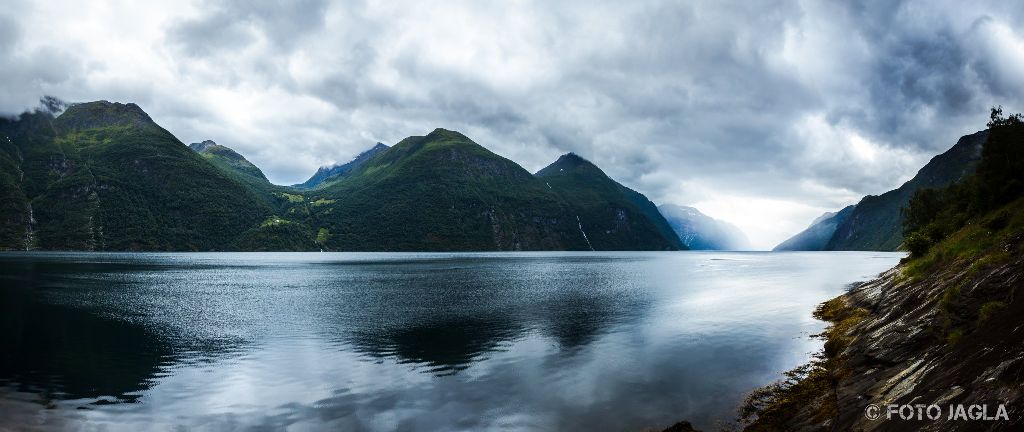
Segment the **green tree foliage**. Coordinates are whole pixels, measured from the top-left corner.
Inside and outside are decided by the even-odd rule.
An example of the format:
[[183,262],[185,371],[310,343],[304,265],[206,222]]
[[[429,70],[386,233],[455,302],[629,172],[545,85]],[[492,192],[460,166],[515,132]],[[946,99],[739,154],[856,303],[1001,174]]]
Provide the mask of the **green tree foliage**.
[[917,231],[915,231],[906,237],[905,244],[906,249],[915,257],[919,257],[925,255],[934,242],[927,234]]

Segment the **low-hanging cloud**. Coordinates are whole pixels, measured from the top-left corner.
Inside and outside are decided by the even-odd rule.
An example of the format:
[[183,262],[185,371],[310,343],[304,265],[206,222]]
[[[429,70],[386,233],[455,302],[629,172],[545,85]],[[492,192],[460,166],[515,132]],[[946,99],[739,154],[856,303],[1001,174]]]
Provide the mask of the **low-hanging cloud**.
[[302,182],[320,165],[347,160],[378,141],[389,143],[439,127],[458,129],[494,151],[536,171],[567,150],[586,156],[619,180],[657,201],[696,206],[745,228],[758,246],[766,247],[799,230],[820,212],[837,209],[866,194],[884,192],[910,177],[928,159],[985,124],[988,106],[1001,104],[1014,111],[1024,106],[1024,11],[1006,2],[729,2],[526,2],[424,1],[409,2],[229,1],[81,4],[75,2],[17,3],[0,15],[0,112],[10,115],[29,107],[44,93],[76,101],[102,99],[134,101],[186,143],[211,138],[246,155],[279,184]]

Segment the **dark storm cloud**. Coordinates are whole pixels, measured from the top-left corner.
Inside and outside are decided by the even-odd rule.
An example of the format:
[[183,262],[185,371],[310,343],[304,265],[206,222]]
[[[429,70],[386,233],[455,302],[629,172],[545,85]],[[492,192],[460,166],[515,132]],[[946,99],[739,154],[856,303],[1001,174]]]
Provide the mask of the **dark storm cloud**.
[[[994,19],[988,15],[979,15],[966,30],[956,30],[943,23],[932,26],[926,21],[914,21],[913,8],[905,6],[894,10],[881,7],[879,13],[861,13],[862,29],[871,30],[861,33],[877,51],[872,54],[873,64],[868,74],[858,79],[867,86],[869,98],[862,104],[850,110],[838,110],[832,118],[847,121],[879,140],[894,141],[931,151],[942,150],[954,136],[949,135],[974,119],[974,128],[982,128],[982,124],[975,122],[994,100],[1005,100],[1009,103],[1018,103],[1021,89],[1005,85],[992,73],[991,54],[976,39]],[[943,128],[952,118],[956,128]],[[935,127],[941,128],[940,134],[935,133]]]
[[[179,11],[172,2],[140,9],[129,3],[111,9],[125,11],[123,16],[97,15],[94,8],[69,12],[62,19],[54,8],[36,8],[0,25],[0,56],[5,62],[0,89],[7,114],[28,105],[42,92],[82,100],[108,98],[142,102],[151,115],[187,142],[210,138],[241,151],[278,183],[300,182],[320,165],[349,159],[378,140],[390,143],[440,127],[458,129],[496,152],[535,171],[569,150],[593,160],[612,176],[659,202],[700,203],[749,230],[776,228],[752,225],[754,217],[771,210],[784,219],[772,236],[798,230],[819,212],[849,204],[860,196],[893,188],[962,135],[984,127],[988,106],[1002,104],[1012,111],[1024,108],[1024,11],[1009,2],[678,2],[674,1],[485,3],[472,1],[364,2],[252,2],[231,0],[200,2]],[[25,30],[60,27],[60,22],[93,24],[66,34]]]

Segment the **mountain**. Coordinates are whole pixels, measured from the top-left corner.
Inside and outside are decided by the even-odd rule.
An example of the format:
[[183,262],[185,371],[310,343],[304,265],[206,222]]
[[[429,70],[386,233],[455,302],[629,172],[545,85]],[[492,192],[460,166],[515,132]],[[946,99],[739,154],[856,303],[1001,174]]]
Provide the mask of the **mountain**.
[[206,140],[200,143],[193,143],[188,146],[190,148],[226,172],[233,172],[245,176],[249,176],[260,182],[270,183],[261,170],[242,156],[230,148],[217,144],[211,140]]
[[378,142],[375,146],[361,153],[348,163],[322,167],[318,169],[314,175],[304,183],[293,185],[292,187],[300,189],[312,189],[326,182],[337,180],[362,165],[373,156],[389,148],[389,146]]
[[822,215],[815,219],[808,228],[776,246],[772,251],[818,251],[825,250],[832,238],[838,226],[844,223],[855,209],[856,205],[851,205],[846,207],[838,212],[829,212]]
[[[902,230],[903,216],[901,210],[906,207],[914,193],[922,189],[944,187],[962,180],[973,173],[981,156],[981,150],[989,131],[981,131],[960,138],[956,144],[947,151],[933,158],[911,179],[896,189],[877,196],[869,195],[860,200],[848,214],[840,220],[835,220],[834,230],[829,224],[823,225],[821,230],[812,230],[813,226],[796,236],[802,236],[810,230],[809,237],[805,236],[800,239],[792,238],[777,246],[776,250],[862,250],[895,251],[903,242]],[[811,249],[820,243],[820,237],[829,230],[833,231],[825,246],[820,249]],[[811,236],[817,240],[809,241]]]
[[595,165],[573,153],[568,153],[536,173],[537,178],[569,204],[570,209],[579,222],[579,229],[585,233],[589,246],[596,250],[678,250],[686,248],[653,203],[643,195],[614,181]]
[[892,251],[897,249],[903,241],[901,209],[907,205],[910,199],[917,190],[925,188],[940,188],[959,181],[973,173],[976,166],[981,157],[982,146],[988,136],[988,131],[982,131],[963,137],[949,150],[933,158],[909,181],[894,190],[878,196],[867,196],[859,202],[850,217],[837,226],[835,233],[827,246],[827,250],[873,250]]
[[657,207],[659,211],[665,218],[684,245],[691,250],[745,250],[750,249],[749,241],[740,229],[732,224],[709,217],[695,208],[666,204]]
[[219,250],[228,248],[239,234],[259,224],[271,211],[252,190],[224,173],[159,126],[137,105],[100,101],[70,105],[55,118],[53,110],[38,110],[25,113],[15,119],[0,119],[0,139],[4,149],[0,157],[0,179],[3,183],[4,204],[0,209],[0,249],[95,250]]
[[586,240],[566,203],[539,180],[517,164],[489,151],[458,132],[437,129],[427,135],[410,137],[371,157],[344,177],[310,193],[311,217],[324,231],[325,247],[336,250],[385,250],[396,251],[437,250],[587,250]]

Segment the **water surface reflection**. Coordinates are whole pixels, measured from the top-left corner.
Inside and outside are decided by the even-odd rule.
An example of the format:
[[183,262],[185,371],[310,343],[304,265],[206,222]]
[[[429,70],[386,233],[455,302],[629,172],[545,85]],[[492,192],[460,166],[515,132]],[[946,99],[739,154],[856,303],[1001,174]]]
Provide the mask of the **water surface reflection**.
[[816,346],[804,336],[822,329],[809,315],[813,305],[838,293],[850,282],[866,279],[896,263],[899,254],[859,253],[685,253],[363,254],[0,254],[0,344],[0,417],[12,427],[78,428],[84,424],[118,430],[175,427],[221,429],[294,426],[351,430],[566,429],[616,430],[663,426],[685,417],[706,428],[730,416],[742,393],[805,359]]

